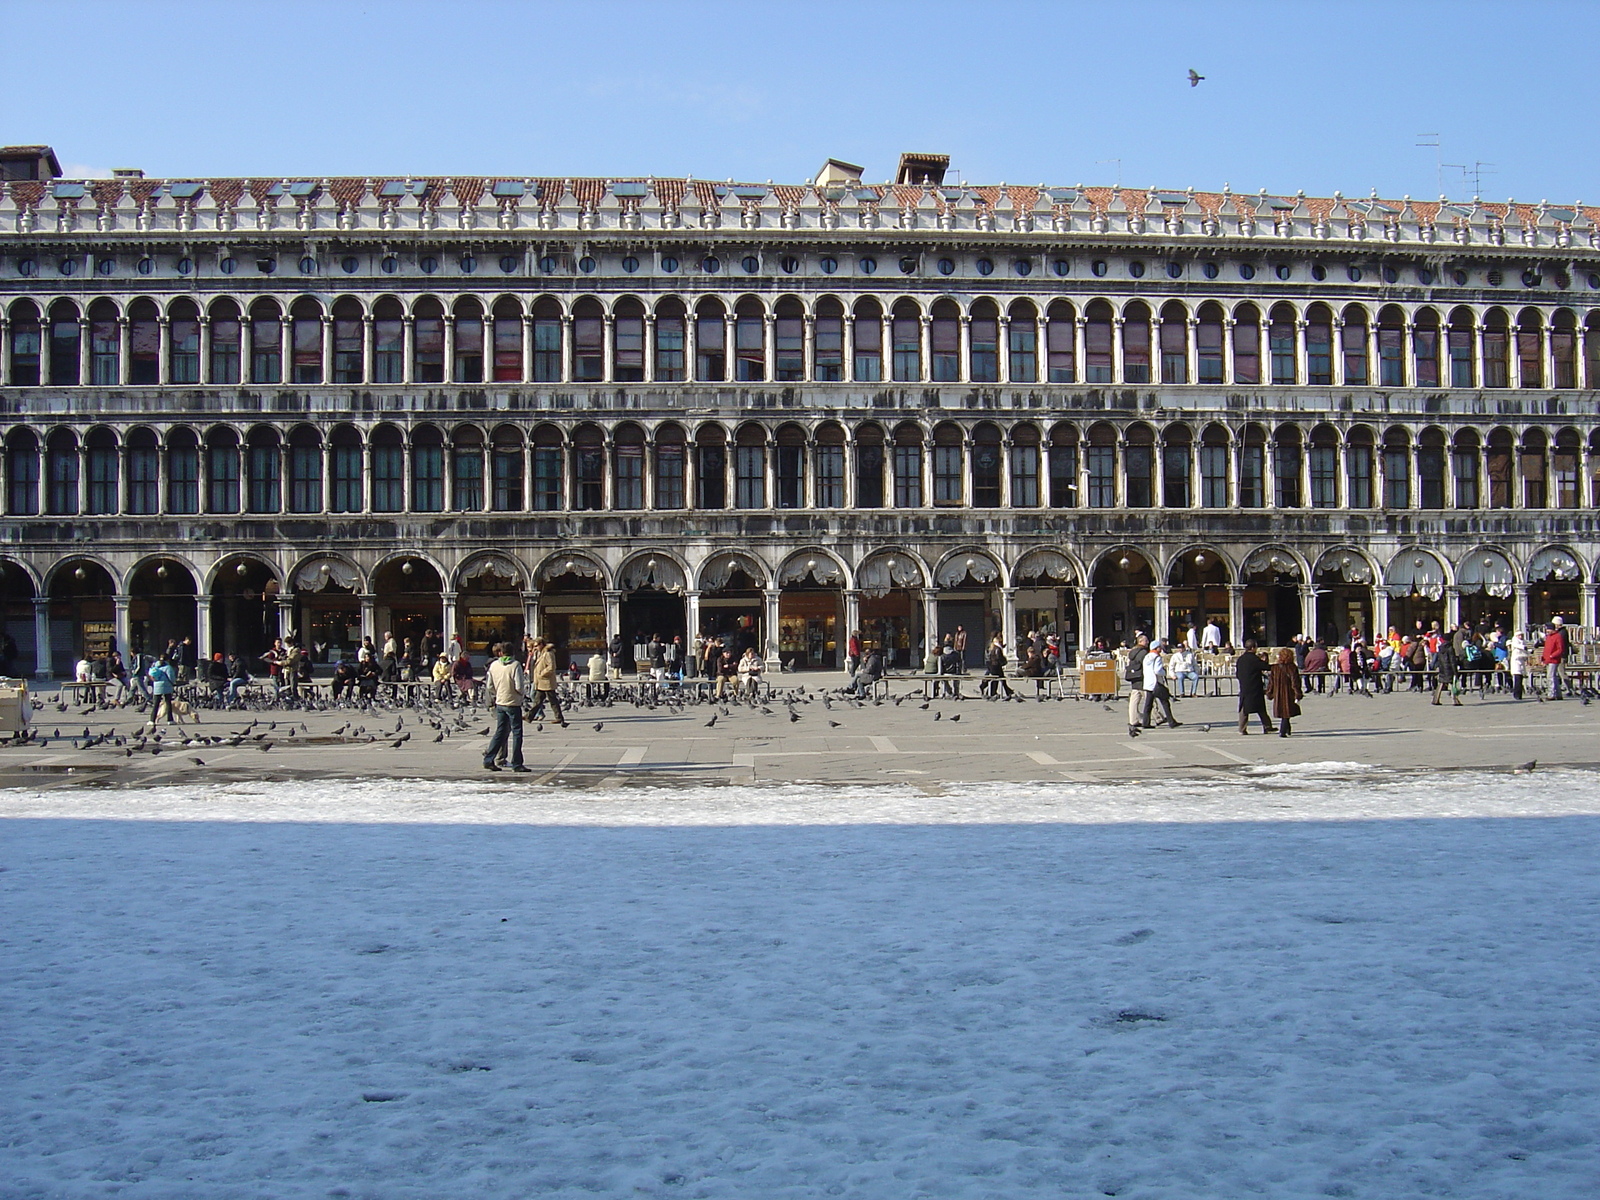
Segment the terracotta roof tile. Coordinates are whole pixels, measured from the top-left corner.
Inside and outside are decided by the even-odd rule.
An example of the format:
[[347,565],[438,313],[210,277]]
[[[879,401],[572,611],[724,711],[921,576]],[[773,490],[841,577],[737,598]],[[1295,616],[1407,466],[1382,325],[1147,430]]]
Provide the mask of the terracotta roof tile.
[[978,186],[967,189],[977,198],[992,210],[998,205],[1002,190],[996,186]]
[[1102,213],[1110,207],[1115,194],[1114,189],[1097,187],[1085,187],[1081,193],[1084,198],[1097,213]]
[[253,179],[247,182],[247,190],[259,206],[269,206],[276,203],[276,198],[269,194],[273,188],[281,184],[280,180]]
[[894,198],[896,207],[903,208],[914,208],[921,202],[925,194],[922,185],[904,184],[898,184],[890,186],[890,192]]
[[676,178],[656,179],[653,186],[656,197],[664,209],[674,209],[680,205],[686,190],[686,185],[684,181]]
[[350,178],[339,178],[331,181],[329,191],[336,203],[343,207],[355,206],[364,198],[367,188],[366,179]]
[[1221,215],[1227,196],[1223,193],[1195,192],[1193,198],[1195,203],[1205,215],[1216,217]]
[[1006,189],[1009,194],[1011,204],[1016,211],[1031,211],[1037,202],[1041,190],[1036,186],[1013,185]]
[[128,188],[130,194],[138,207],[144,207],[152,203],[159,194],[162,185],[161,181],[144,179],[130,181]]
[[1413,201],[1411,205],[1412,209],[1421,224],[1436,224],[1441,207],[1440,203],[1436,201]]
[[1335,201],[1331,198],[1311,197],[1304,200],[1309,213],[1314,221],[1324,222],[1329,219],[1335,206]]
[[774,196],[785,210],[792,211],[798,209],[803,203],[808,190],[806,186],[786,185],[773,185]]
[[568,182],[565,178],[539,178],[534,181],[537,191],[539,204],[544,208],[555,208],[567,194]]
[[1142,213],[1146,210],[1149,200],[1149,191],[1134,189],[1118,189],[1125,210],[1130,213]]
[[98,208],[102,210],[114,208],[124,193],[124,182],[120,179],[96,180],[89,183],[88,189]]
[[605,197],[607,187],[606,180],[598,179],[584,178],[571,180],[571,190],[574,197],[581,204],[587,207],[593,207],[599,204]]
[[1483,203],[1478,207],[1487,215],[1496,219],[1502,220],[1508,215],[1508,206],[1503,204],[1493,203]]
[[208,180],[207,190],[218,208],[234,208],[242,198],[245,188],[244,181],[235,179]]
[[697,199],[703,208],[719,208],[721,203],[715,192],[718,185],[710,181],[700,180],[693,180],[690,185]]
[[1516,221],[1525,225],[1536,225],[1538,220],[1538,211],[1537,206],[1524,204],[1515,204],[1513,208]]
[[17,205],[24,208],[35,207],[40,204],[45,194],[45,184],[41,181],[15,181],[10,184],[10,194]]
[[476,205],[481,198],[485,190],[484,180],[478,177],[455,178],[451,182],[451,191],[459,205],[463,207],[470,207]]

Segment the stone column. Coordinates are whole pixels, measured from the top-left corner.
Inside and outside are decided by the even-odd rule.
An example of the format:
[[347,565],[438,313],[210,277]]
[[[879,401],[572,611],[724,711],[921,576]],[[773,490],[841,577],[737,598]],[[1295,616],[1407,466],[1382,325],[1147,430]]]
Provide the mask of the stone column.
[[443,317],[443,358],[442,373],[443,381],[447,384],[455,382],[455,316],[453,310],[447,308]]
[[1580,625],[1589,625],[1600,624],[1600,620],[1596,614],[1596,600],[1597,586],[1592,583],[1585,583],[1580,585],[1580,597],[1581,609],[1578,615]]
[[607,641],[621,633],[620,616],[620,604],[624,593],[618,590],[606,590],[602,592],[605,616],[605,626]]
[[1154,601],[1154,616],[1152,638],[1170,638],[1170,585],[1153,585]]
[[[856,589],[844,589],[842,593],[844,608],[844,620],[845,628],[841,640],[847,647],[849,635],[861,631],[861,591]],[[841,662],[844,656],[840,654]]]
[[376,596],[369,593],[364,593],[359,595],[361,635],[364,640],[372,640],[376,646]]
[[602,379],[607,383],[615,381],[615,316],[606,312],[603,316],[602,375]]
[[[650,383],[655,381],[656,316],[653,311],[645,315],[643,358],[643,382]],[[650,474],[647,470],[646,475]]]
[[[1390,597],[1387,589],[1377,585],[1373,590],[1373,620],[1374,630],[1381,630],[1386,634],[1393,622],[1390,617],[1389,605]],[[1343,634],[1343,617],[1336,614],[1336,628]],[[1410,632],[1402,629],[1402,633]]]
[[198,380],[201,385],[209,385],[212,381],[211,353],[212,349],[212,334],[210,316],[203,311],[199,318],[199,349]]
[[[1078,618],[1077,644],[1079,651],[1078,661],[1081,665],[1083,653],[1093,646],[1093,600],[1095,588],[1091,586],[1080,586],[1077,591],[1079,613]],[[1009,654],[1011,647],[1007,646]]]
[[531,382],[533,378],[533,357],[534,319],[532,313],[523,313],[520,318],[522,329],[521,347],[522,355],[522,364],[521,381],[526,382]]
[[770,310],[761,316],[763,335],[763,379],[767,382],[775,382],[775,316]]
[[168,316],[162,315],[157,318],[159,339],[158,362],[158,383],[164,385],[170,384],[171,334],[171,322]]
[[1461,592],[1459,586],[1449,585],[1444,588],[1444,598],[1445,604],[1444,615],[1445,627],[1447,631],[1460,624],[1461,598]]
[[684,592],[686,622],[686,654],[695,654],[694,641],[700,634],[700,607],[701,591],[691,589]]
[[998,317],[997,347],[997,377],[1000,384],[1008,384],[1012,382],[1010,366],[1010,331],[1011,319],[1008,313],[1003,313]]
[[373,380],[374,343],[375,333],[375,319],[371,313],[362,315],[361,366],[361,383],[370,384]]
[[938,631],[938,589],[928,588],[922,591],[924,606],[924,635],[923,658],[924,665],[928,656],[937,653],[939,644]]
[[321,325],[320,354],[321,361],[320,382],[325,385],[333,383],[334,367],[334,319],[331,312],[324,312],[320,317]]
[[1192,315],[1186,318],[1186,382],[1190,384],[1198,384],[1198,332],[1199,322],[1198,317]]
[[[815,380],[815,315],[807,312],[802,319],[802,356],[801,377],[803,381],[809,382]],[[844,378],[842,371],[840,378]]]
[[781,659],[779,649],[779,621],[781,594],[781,589],[768,587],[764,592],[764,666],[766,671],[776,674],[781,670]]
[[[1018,589],[1014,587],[1004,587],[1000,589],[1001,595],[1001,633],[1003,642],[1009,656],[1016,643],[1017,635],[1016,602],[1016,593]],[[987,653],[987,644],[983,650]]]
[[415,345],[415,318],[410,314],[405,314],[402,319],[403,332],[402,367],[402,383],[411,384],[415,377],[414,363]]
[[240,351],[238,381],[240,385],[247,385],[253,382],[253,360],[254,338],[253,325],[247,312],[241,315],[240,326]]
[[126,662],[131,646],[131,630],[130,615],[131,595],[117,594],[112,596],[114,609],[114,634],[116,647],[123,655]]
[[6,387],[10,385],[10,323],[3,313],[0,313],[0,387]]
[[49,614],[50,602],[47,597],[35,597],[33,601],[35,624],[36,656],[35,678],[48,681],[54,677],[50,636],[50,618]]
[[1124,382],[1123,343],[1123,327],[1125,318],[1120,315],[1115,315],[1112,320],[1112,348],[1111,355],[1112,359],[1111,370],[1113,383],[1120,384]]
[[931,381],[931,329],[932,319],[931,315],[924,313],[919,317],[920,339],[920,382],[927,382]]
[[[1311,585],[1303,584],[1298,588],[1301,605],[1301,632],[1315,638],[1316,630],[1316,599],[1315,590]],[[1382,630],[1373,630],[1374,639],[1386,632],[1387,626]]]
[[[451,636],[457,632],[457,609],[458,593],[453,590],[443,590],[441,594],[441,621],[440,636],[441,644],[448,645]],[[431,671],[432,664],[427,664]]]
[[211,612],[212,596],[208,595],[197,595],[195,600],[196,612],[196,640],[197,662],[209,661],[216,648],[212,642],[212,631]]
[[1237,649],[1241,647],[1246,636],[1244,606],[1244,586],[1239,584],[1228,584],[1229,600],[1229,626],[1227,632],[1227,641]]
[[530,637],[541,637],[539,601],[541,595],[535,588],[523,592],[523,601],[525,634]]
[[298,642],[300,638],[300,631],[295,628],[295,607],[296,597],[294,593],[280,593],[276,598],[277,636],[287,639],[292,637]]
[[[1530,612],[1528,599],[1529,587],[1525,584],[1515,584],[1514,592],[1513,631],[1526,630],[1529,624]],[[1588,602],[1590,597],[1586,594],[1584,612],[1580,614],[1580,618],[1585,620],[1592,615],[1592,608]]]

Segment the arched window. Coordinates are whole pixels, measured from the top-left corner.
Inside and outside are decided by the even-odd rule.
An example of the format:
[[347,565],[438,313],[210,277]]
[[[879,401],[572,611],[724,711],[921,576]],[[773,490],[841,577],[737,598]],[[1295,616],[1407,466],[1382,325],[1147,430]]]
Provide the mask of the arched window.
[[119,511],[119,452],[115,435],[110,429],[99,427],[90,431],[85,441],[87,480],[85,512],[91,515],[113,515]]
[[209,383],[216,385],[237,385],[241,378],[241,318],[239,310],[233,301],[224,299],[213,303],[209,311],[210,348]]
[[270,514],[281,510],[281,482],[282,476],[281,443],[278,431],[269,427],[257,427],[250,432],[247,445],[246,467],[247,473],[247,511],[253,514]]
[[1076,383],[1076,317],[1072,305],[1065,301],[1055,301],[1049,306],[1046,330],[1046,342],[1048,383]]
[[[445,507],[444,499],[445,461],[443,432],[435,425],[425,424],[414,428],[411,438],[411,510],[418,512],[443,512]],[[359,504],[359,476],[352,491],[355,499]],[[353,463],[359,468],[359,454],[355,454]]]
[[1123,310],[1122,341],[1123,382],[1135,384],[1142,384],[1151,382],[1150,309],[1141,302],[1133,302]]
[[985,299],[972,304],[969,325],[969,379],[976,383],[993,383],[999,381],[999,330],[998,311],[993,301]]
[[[109,300],[97,300],[89,306],[91,384],[95,386],[116,386],[121,383],[120,366],[120,324],[115,306]],[[52,342],[52,361],[54,378],[55,346]]]
[[1086,456],[1088,506],[1092,508],[1116,508],[1117,448],[1117,436],[1114,427],[1102,421],[1091,427],[1088,434]]
[[1300,430],[1294,425],[1280,425],[1275,432],[1273,446],[1273,466],[1275,490],[1275,505],[1280,508],[1300,508],[1304,502],[1301,487],[1303,452]]
[[1357,426],[1350,430],[1346,440],[1345,461],[1346,506],[1355,509],[1370,509],[1374,503],[1375,455],[1375,438],[1371,429],[1364,426]]
[[923,487],[923,430],[913,422],[904,422],[894,430],[893,463],[894,506],[898,508],[920,508],[925,502]]
[[315,427],[301,424],[292,430],[289,437],[289,481],[288,510],[293,513],[319,513],[323,506],[323,458],[321,436]]
[[960,427],[950,422],[944,422],[935,427],[933,434],[933,502],[935,506],[958,506],[964,502],[964,440]]
[[509,297],[502,297],[494,303],[492,311],[492,379],[497,382],[519,382],[523,380],[523,339],[524,335],[522,311],[516,300]]
[[[364,452],[360,434],[350,425],[335,426],[329,435],[330,457],[330,510],[335,513],[358,513],[364,511]],[[436,511],[443,508],[441,491],[437,508],[427,511]],[[439,473],[442,479],[442,465]]]
[[31,302],[21,301],[12,306],[10,313],[9,345],[10,367],[9,378],[12,387],[31,387],[40,385],[41,353],[41,324],[38,311]]
[[1020,423],[1010,430],[1009,472],[1010,478],[1010,502],[1012,507],[1031,508],[1040,506],[1040,436],[1037,427],[1028,423]]
[[197,307],[191,300],[181,299],[174,302],[169,309],[169,349],[168,372],[170,382],[174,384],[194,384],[200,381],[200,326]]
[[585,298],[578,301],[573,310],[572,327],[572,370],[571,377],[574,382],[601,382],[604,378],[605,349],[604,345],[605,327],[603,311],[598,301],[592,298]]
[[[563,506],[563,488],[565,476],[564,459],[564,442],[559,428],[550,424],[542,424],[535,429],[533,436],[533,481],[532,508],[539,512],[559,511]],[[658,490],[658,502],[662,493]]]
[[845,501],[845,435],[842,425],[828,420],[817,429],[815,440],[813,482],[813,504],[820,508],[841,508]]
[[371,508],[373,512],[390,513],[404,511],[404,490],[405,486],[403,437],[400,430],[393,425],[382,424],[372,432],[370,451],[371,455]]
[[1543,363],[1543,326],[1542,315],[1537,309],[1527,308],[1519,316],[1516,339],[1519,387],[1526,389],[1536,389],[1545,387]]
[[[859,508],[882,508],[885,504],[884,472],[885,468],[885,438],[882,429],[872,422],[857,426],[855,433],[855,506]],[[920,461],[916,473],[920,481]]]
[[766,442],[765,431],[761,426],[751,423],[743,426],[737,431],[735,447],[735,507],[742,509],[758,509],[767,507],[766,490]]
[[1085,381],[1091,384],[1112,382],[1114,377],[1113,350],[1113,312],[1109,304],[1102,300],[1094,300],[1086,306],[1085,345]]
[[1383,504],[1386,509],[1405,509],[1411,506],[1410,479],[1410,450],[1409,435],[1403,428],[1391,427],[1384,435],[1382,458],[1384,489]]
[[1309,306],[1306,315],[1305,342],[1307,361],[1307,384],[1314,386],[1329,386],[1333,384],[1333,343],[1332,312],[1324,305],[1319,303]]
[[1161,357],[1161,377],[1164,384],[1188,384],[1188,344],[1187,313],[1182,304],[1175,301],[1167,304],[1161,309],[1160,343]]
[[1038,381],[1038,347],[1037,312],[1031,303],[1017,300],[1010,308],[1007,338],[1009,361],[1008,365],[1010,381],[1014,383],[1034,383]]
[[1433,308],[1424,308],[1415,314],[1413,322],[1413,335],[1415,382],[1416,387],[1435,389],[1441,385],[1440,356],[1441,345],[1439,315]]
[[946,299],[934,302],[930,332],[931,378],[932,382],[955,382],[960,380],[960,317],[959,310],[952,300]]
[[972,440],[971,471],[972,505],[981,508],[997,508],[1001,502],[1001,436],[998,427],[990,422],[981,422],[973,429]]
[[129,432],[126,441],[126,511],[133,515],[154,515],[160,512],[160,456],[158,439],[152,429],[140,427]]
[[339,298],[333,305],[333,384],[358,385],[364,383],[364,322],[360,303],[352,297]]
[[1229,441],[1226,429],[1218,424],[1210,424],[1202,433],[1200,449],[1201,501],[1203,507],[1213,509],[1229,507],[1229,472],[1228,467]]
[[25,426],[11,429],[6,441],[6,483],[7,511],[9,515],[22,516],[38,515],[39,509],[40,452],[36,435]]
[[1453,388],[1471,388],[1475,386],[1474,349],[1474,316],[1470,309],[1458,306],[1450,315],[1450,321],[1447,333],[1447,349],[1449,361],[1450,383]]
[[1308,442],[1308,468],[1311,508],[1334,508],[1338,506],[1338,434],[1332,426],[1322,423],[1313,429]]
[[[47,381],[53,386],[77,386],[80,382],[80,360],[81,340],[84,333],[78,308],[69,301],[60,300],[50,306],[47,332],[50,364]],[[102,307],[109,308],[109,302],[105,302]],[[109,310],[114,319],[114,309]]]
[[1405,387],[1404,338],[1405,315],[1400,308],[1390,305],[1380,311],[1378,321],[1379,385],[1383,387]]
[[1504,309],[1493,308],[1485,315],[1482,332],[1483,386],[1487,388],[1505,388],[1509,386],[1509,321]]
[[604,435],[597,426],[585,425],[575,430],[573,436],[573,495],[576,508],[581,511],[597,511],[605,508],[605,458]]
[[1477,433],[1469,428],[1456,432],[1452,442],[1452,473],[1454,484],[1454,504],[1457,508],[1476,509],[1481,501],[1480,470],[1481,450]]
[[856,303],[852,317],[853,352],[852,357],[853,380],[860,382],[878,382],[883,380],[883,330],[882,311],[876,300],[864,299]]
[[1234,382],[1240,384],[1259,384],[1261,380],[1261,344],[1260,317],[1258,309],[1253,304],[1245,304],[1236,309],[1233,333],[1234,371]]
[[747,298],[738,302],[735,309],[735,380],[741,382],[758,382],[766,380],[765,313],[760,302]]
[[452,381],[459,383],[484,383],[485,326],[482,306],[476,298],[466,297],[455,302],[453,317],[454,323]]
[[315,300],[302,298],[295,301],[291,309],[291,381],[296,384],[320,384],[322,380],[322,351],[323,331],[322,310]]
[[200,445],[198,437],[192,429],[181,426],[169,431],[167,443],[167,512],[178,515],[191,515],[200,513]]
[[1261,508],[1265,506],[1265,483],[1266,475],[1265,456],[1266,436],[1264,428],[1256,423],[1247,425],[1239,442],[1238,503],[1242,508]]
[[1585,319],[1583,338],[1584,375],[1586,387],[1590,389],[1600,389],[1600,312],[1590,312]]
[[161,336],[157,310],[153,301],[143,297],[129,305],[129,361],[128,382],[132,385],[157,385],[160,381]]
[[[895,382],[919,382],[922,378],[922,353],[921,314],[914,301],[900,300],[893,306],[891,326],[892,375]],[[857,335],[861,335],[861,320],[858,314]],[[857,313],[862,311],[858,304]]]
[[779,428],[775,437],[774,458],[775,507],[782,509],[797,509],[805,506],[805,433],[799,426],[788,424]]
[[616,427],[613,437],[613,482],[614,508],[621,510],[644,509],[644,481],[645,441],[644,432],[637,424],[626,422]]
[[1343,383],[1347,386],[1367,386],[1369,382],[1369,336],[1366,310],[1358,305],[1348,305],[1344,311],[1341,341],[1343,364]]
[[703,382],[723,382],[726,378],[726,327],[725,310],[719,301],[707,298],[700,301],[696,310],[696,380]]
[[1293,385],[1297,383],[1296,343],[1296,317],[1293,309],[1288,304],[1279,304],[1272,309],[1268,333],[1268,340],[1271,365],[1271,382],[1275,385]]
[[654,332],[654,379],[659,382],[683,382],[686,378],[686,310],[681,300],[668,297],[657,306]]
[[1564,428],[1557,433],[1551,458],[1554,499],[1555,507],[1565,509],[1577,508],[1581,502],[1580,469],[1582,442],[1580,434],[1576,429]]
[[[642,382],[645,378],[645,312],[642,303],[634,297],[624,297],[615,305],[613,325],[613,379],[618,382]],[[642,507],[642,503],[634,507]]]
[[255,302],[251,308],[251,382],[259,384],[277,384],[283,381],[283,333],[281,311],[275,302],[263,299]]
[[518,512],[524,510],[524,445],[521,431],[515,425],[503,424],[494,429],[491,437],[490,454],[490,509],[496,512]]
[[804,358],[804,314],[799,301],[792,297],[785,297],[776,304],[773,333],[774,382],[799,382],[805,379]]
[[240,454],[238,436],[231,428],[219,426],[208,431],[206,442],[206,470],[207,512],[214,514],[231,514],[239,512]]
[[676,510],[684,508],[686,503],[686,440],[683,428],[673,422],[657,428],[655,435],[654,459],[655,465],[655,508],[665,510]]
[[812,377],[819,382],[838,382],[844,380],[844,309],[838,300],[828,297],[818,302],[814,325]]
[[1445,507],[1446,499],[1445,475],[1446,441],[1442,430],[1431,426],[1420,434],[1417,445],[1418,506],[1423,509],[1441,509]]
[[1553,375],[1552,382],[1553,386],[1560,389],[1572,389],[1578,387],[1577,356],[1577,331],[1575,314],[1569,309],[1559,309],[1554,315],[1550,332]]
[[1547,437],[1541,429],[1527,429],[1523,434],[1520,450],[1518,468],[1523,481],[1523,505],[1527,508],[1545,508],[1550,503],[1546,465]]
[[1124,452],[1125,479],[1124,505],[1131,508],[1149,508],[1155,505],[1154,485],[1155,465],[1154,435],[1150,427],[1141,423],[1131,426],[1127,431]]
[[47,441],[46,465],[47,471],[47,512],[51,515],[76,515],[79,510],[79,447],[75,435],[69,429],[59,429],[52,432]]
[[725,432],[719,425],[705,425],[697,432],[695,447],[695,507],[699,509],[723,509],[727,507],[727,449]]
[[444,344],[445,316],[443,306],[434,297],[422,297],[413,305],[413,381],[417,383],[442,383],[445,379],[445,349]]
[[1059,422],[1051,430],[1048,453],[1049,487],[1049,503],[1052,508],[1076,508],[1079,503],[1079,443],[1077,427],[1067,422]]
[[484,450],[482,433],[475,426],[466,425],[456,428],[453,434],[451,460],[451,509],[460,512],[476,512],[484,510]]
[[379,300],[374,310],[372,364],[372,383],[401,383],[404,378],[404,327],[403,314],[399,301],[392,297],[385,297]]
[[1192,434],[1188,426],[1180,422],[1167,425],[1162,432],[1162,501],[1165,508],[1187,508],[1191,506]]
[[1207,302],[1200,307],[1196,329],[1198,384],[1219,385],[1225,383],[1224,362],[1224,315],[1221,306],[1214,302]]
[[1510,431],[1502,427],[1492,430],[1488,438],[1486,459],[1489,488],[1488,502],[1490,508],[1511,508],[1514,494],[1512,488],[1514,457],[1514,440]]
[[533,358],[533,382],[562,382],[563,376],[564,355],[562,310],[558,302],[549,296],[535,302],[532,310]]

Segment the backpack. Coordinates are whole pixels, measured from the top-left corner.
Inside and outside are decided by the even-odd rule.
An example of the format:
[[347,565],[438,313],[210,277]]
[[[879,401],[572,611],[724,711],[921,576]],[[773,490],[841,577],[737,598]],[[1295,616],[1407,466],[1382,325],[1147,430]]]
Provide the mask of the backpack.
[[1124,674],[1124,681],[1137,686],[1142,686],[1144,677],[1143,663],[1148,651],[1136,649],[1129,653],[1127,665]]

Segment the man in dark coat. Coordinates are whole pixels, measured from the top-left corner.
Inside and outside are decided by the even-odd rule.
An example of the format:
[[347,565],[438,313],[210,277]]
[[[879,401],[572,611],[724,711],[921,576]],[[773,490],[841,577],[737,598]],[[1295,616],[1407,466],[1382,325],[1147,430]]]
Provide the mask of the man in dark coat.
[[1256,653],[1258,645],[1254,639],[1246,639],[1243,652],[1236,659],[1235,670],[1239,699],[1239,732],[1243,735],[1248,733],[1247,727],[1250,716],[1259,715],[1265,733],[1274,734],[1275,730],[1266,707],[1264,676],[1270,668]]
[[1435,679],[1431,705],[1441,705],[1441,694],[1449,692],[1455,706],[1461,706],[1459,690],[1455,685],[1457,672],[1459,668],[1455,641],[1451,638],[1441,638],[1435,664]]

